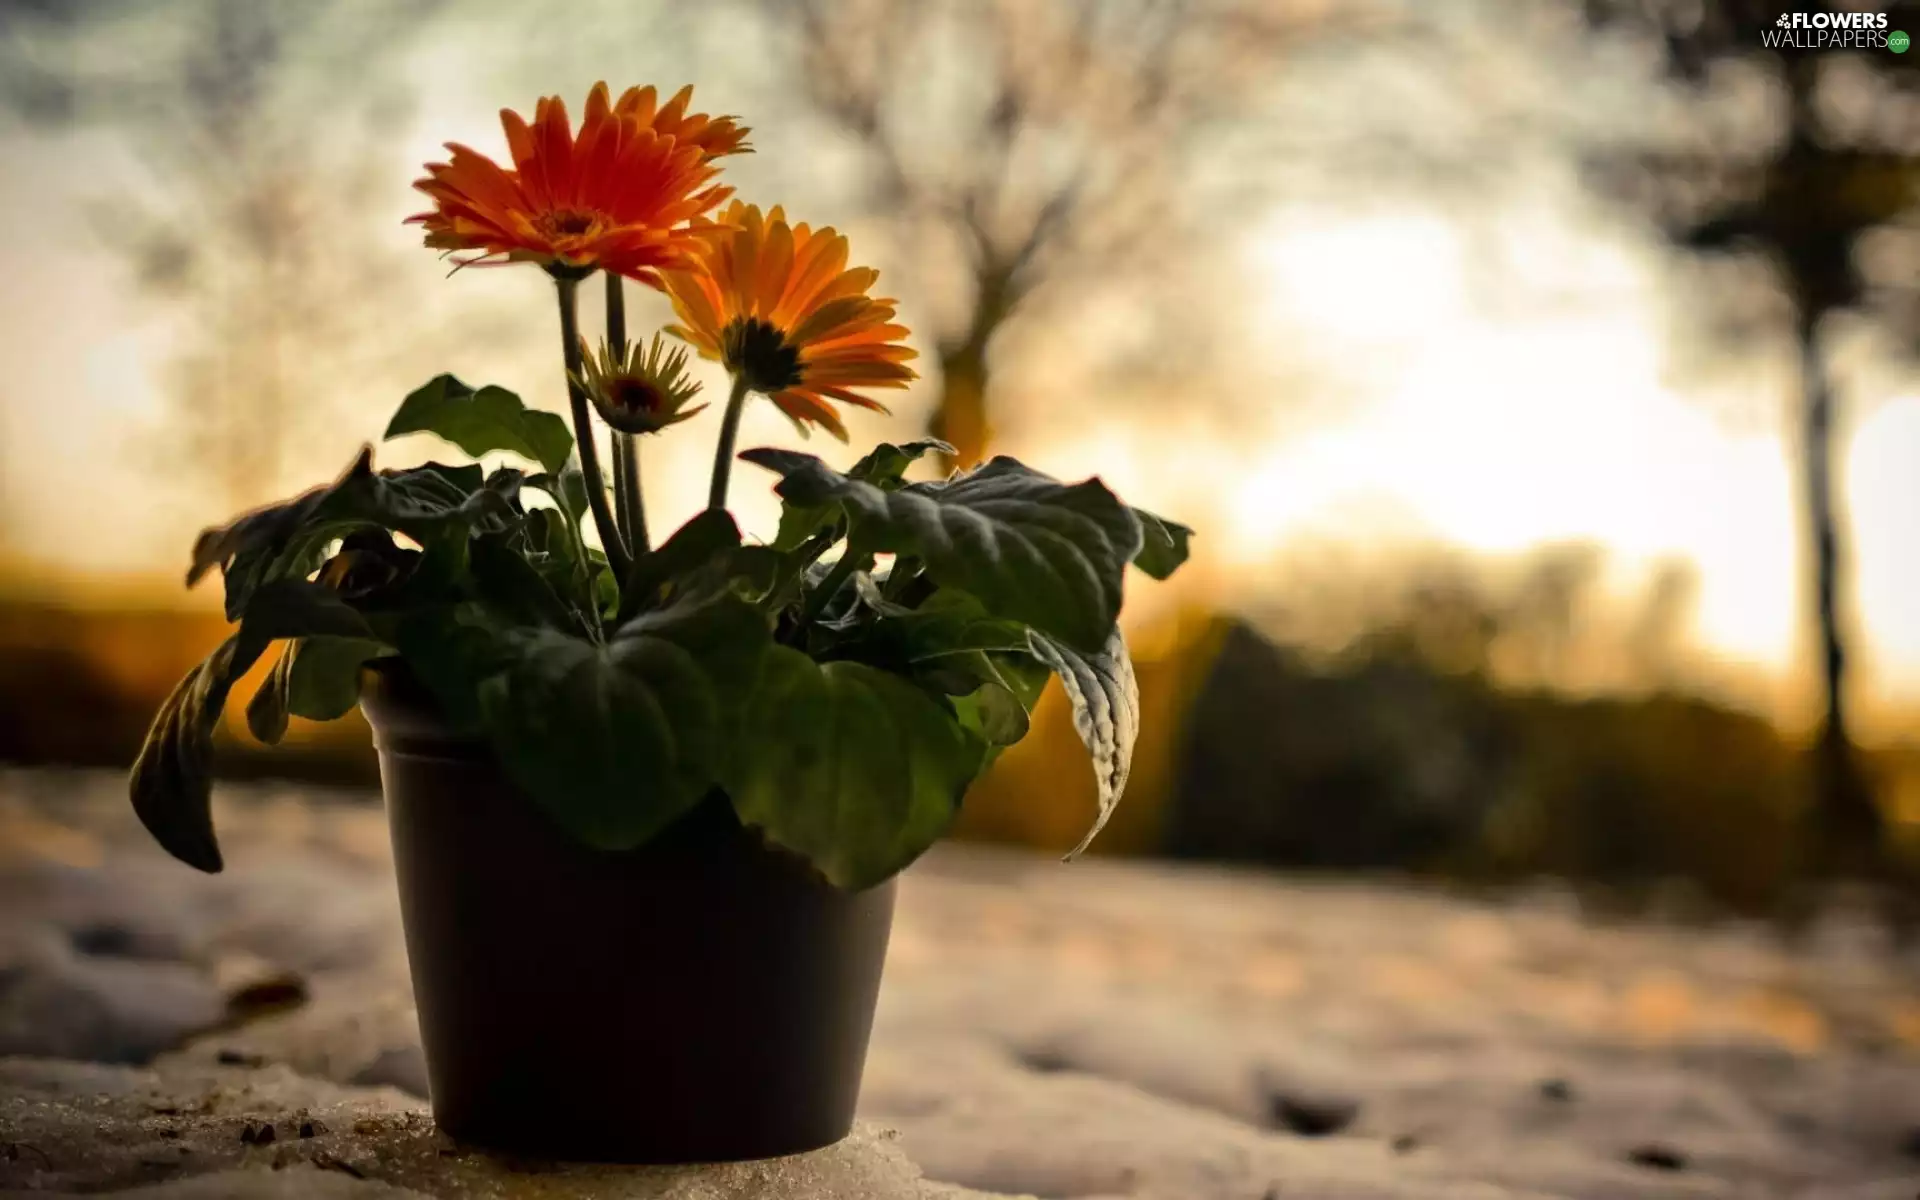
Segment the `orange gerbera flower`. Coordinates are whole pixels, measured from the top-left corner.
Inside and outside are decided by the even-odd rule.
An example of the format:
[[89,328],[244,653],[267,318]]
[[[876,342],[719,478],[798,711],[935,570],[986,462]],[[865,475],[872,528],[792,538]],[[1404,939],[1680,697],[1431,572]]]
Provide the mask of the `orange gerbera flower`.
[[[657,135],[674,138],[679,144],[699,146],[708,159],[751,151],[745,140],[749,131],[730,116],[714,117],[686,112],[694,90],[691,85],[684,87],[663,107],[656,107],[657,90],[650,85],[644,88],[634,87],[627,89],[612,107],[615,116],[652,128]],[[600,82],[589,97],[589,113],[597,103],[606,105],[607,86]]]
[[848,240],[829,227],[813,230],[806,224],[790,227],[780,206],[763,216],[759,207],[734,201],[720,218],[723,230],[702,244],[697,268],[664,271],[663,280],[681,323],[669,329],[709,358],[719,360],[750,389],[767,395],[805,431],[806,423],[819,424],[844,441],[848,435],[830,399],[884,412],[886,407],[855,389],[904,388],[917,374],[903,364],[917,353],[899,341],[910,331],[893,321],[896,301],[867,296],[879,273],[869,268],[847,268]]
[[428,176],[414,185],[435,200],[434,210],[408,218],[426,228],[425,245],[447,251],[479,251],[460,265],[532,260],[557,273],[583,274],[597,267],[658,286],[657,270],[691,266],[701,238],[712,233],[688,224],[725,199],[732,189],[714,184],[714,158],[744,150],[746,131],[731,118],[686,113],[692,88],[683,89],[663,108],[656,108],[654,88],[629,89],[615,106],[604,82],[593,87],[577,137],[559,96],[541,98],[531,125],[510,109],[500,113],[515,168],[509,170],[465,146],[450,143],[451,162],[428,164]]

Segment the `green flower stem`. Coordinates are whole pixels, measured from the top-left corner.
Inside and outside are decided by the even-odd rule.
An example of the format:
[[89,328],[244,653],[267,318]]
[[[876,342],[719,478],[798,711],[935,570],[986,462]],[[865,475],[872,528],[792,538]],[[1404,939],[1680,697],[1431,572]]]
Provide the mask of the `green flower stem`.
[[604,273],[606,289],[605,303],[607,322],[607,341],[615,358],[624,361],[628,350],[623,280],[618,274],[609,271]]
[[861,563],[871,564],[873,555],[855,546],[850,540],[846,551],[808,598],[799,623],[802,630],[811,625],[822,613],[834,595],[838,593]]
[[620,467],[619,476],[626,480],[628,501],[627,530],[629,546],[635,556],[649,552],[651,548],[642,492],[639,453],[639,436],[616,431],[613,436],[616,460]]
[[577,450],[591,510],[610,567],[616,580],[625,580],[631,564],[614,515],[608,503],[604,478],[600,469],[587,396],[578,381],[583,365],[577,317],[578,279],[558,277],[556,283],[559,304],[564,356]]
[[[637,436],[616,430],[612,432],[615,494],[618,521],[627,545],[635,557],[651,550],[645,514],[639,461]],[[628,352],[623,278],[610,271],[605,273],[606,296],[607,340],[611,352],[617,361],[624,362]]]
[[726,509],[731,469],[740,421],[749,390],[744,374],[736,374],[733,380],[732,389],[724,415],[714,463],[709,502],[709,509]]
[[612,447],[611,469],[616,523],[621,532],[622,540],[631,546],[631,519],[629,493],[630,489],[626,471],[626,459],[619,442],[619,431],[610,431]]
[[897,600],[904,593],[906,588],[922,571],[921,561],[915,556],[901,556],[896,559],[887,579],[881,589],[884,599]]

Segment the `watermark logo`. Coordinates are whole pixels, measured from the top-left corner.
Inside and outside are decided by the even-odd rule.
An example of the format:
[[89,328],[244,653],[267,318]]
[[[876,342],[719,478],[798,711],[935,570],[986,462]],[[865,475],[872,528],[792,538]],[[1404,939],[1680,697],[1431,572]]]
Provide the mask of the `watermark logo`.
[[1762,45],[1770,49],[1822,50],[1827,49],[1887,49],[1903,54],[1911,42],[1905,32],[1888,30],[1888,15],[1883,12],[1792,12],[1780,14],[1774,28],[1761,30]]

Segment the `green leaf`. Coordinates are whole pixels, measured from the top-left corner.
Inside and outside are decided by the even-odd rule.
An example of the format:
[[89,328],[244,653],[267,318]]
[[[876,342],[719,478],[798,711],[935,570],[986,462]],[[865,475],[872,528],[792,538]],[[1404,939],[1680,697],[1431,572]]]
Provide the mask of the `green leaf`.
[[760,603],[771,614],[778,614],[801,599],[803,587],[810,580],[820,558],[832,545],[831,540],[823,537],[804,542],[798,547],[784,550],[773,547],[742,547],[736,559],[743,574],[751,576],[755,581],[766,580]]
[[[905,471],[918,459],[931,452],[953,454],[953,447],[942,441],[927,439],[899,445],[881,443],[846,472],[849,478],[871,483],[885,490],[891,490],[903,484]],[[830,501],[804,506],[789,502],[784,504],[773,547],[784,551],[796,549],[814,535],[831,526],[840,516],[838,507]],[[756,461],[750,451],[739,456],[750,461]]]
[[839,509],[833,504],[802,506],[790,502],[783,504],[780,522],[771,546],[778,551],[789,552],[799,549],[818,534],[830,529],[841,517]]
[[1053,673],[1050,667],[1027,652],[1013,654],[989,654],[1001,682],[1011,690],[1030,714],[1039,702]]
[[1189,541],[1194,531],[1189,527],[1137,508],[1132,511],[1141,523],[1143,537],[1142,547],[1133,560],[1134,564],[1154,579],[1165,580],[1190,558]]
[[1100,654],[1085,654],[1036,632],[1032,640],[1032,653],[1060,676],[1071,707],[1074,725],[1092,758],[1097,783],[1098,809],[1095,822],[1079,844],[1066,856],[1070,860],[1084,851],[1107,822],[1125,788],[1139,725],[1139,696],[1134,670],[1122,636],[1116,627]]
[[906,661],[916,663],[944,656],[980,651],[1027,652],[1028,630],[1017,622],[990,617],[976,596],[946,587],[933,593],[915,609],[904,609],[892,604],[875,625],[875,636],[897,645]]
[[566,603],[550,582],[521,551],[510,545],[505,534],[490,534],[474,538],[469,547],[470,565],[476,590],[483,601],[516,624],[536,625],[583,635],[589,632],[580,614]]
[[696,804],[714,785],[723,759],[731,756],[729,733],[771,640],[764,619],[744,601],[725,593],[696,598],[640,617],[620,628],[606,645],[543,629],[513,629],[498,637],[506,667],[479,684],[481,722],[509,771],[563,829],[589,846],[616,850],[641,844]]
[[952,445],[937,439],[923,439],[897,445],[882,442],[860,460],[846,473],[851,477],[873,483],[884,488],[891,488],[902,483],[906,472],[912,464],[929,453],[952,455],[957,453]]
[[986,682],[969,694],[953,698],[953,702],[963,725],[977,733],[993,747],[1003,747],[1015,744],[1025,737],[1030,727],[1030,717],[1027,709],[1007,686],[998,682]]
[[480,684],[511,667],[516,655],[502,636],[502,628],[481,603],[469,601],[447,609],[427,609],[408,614],[397,623],[391,639],[409,669],[433,694],[449,724],[462,733],[483,733],[479,697]]
[[286,703],[288,712],[309,720],[328,721],[341,717],[357,706],[360,690],[360,674],[365,662],[389,652],[384,642],[372,639],[321,636],[302,639],[289,648],[292,664],[288,678]]
[[225,526],[205,530],[195,540],[185,584],[191,589],[213,566],[221,566],[227,577],[227,619],[237,621],[251,591],[272,577],[267,573],[277,568],[303,577],[318,567],[328,541],[350,528],[344,522],[335,532],[313,528],[324,505],[371,474],[371,447],[363,447],[348,468],[330,485],[314,488],[288,501],[246,512]]
[[[260,587],[252,597],[239,629],[179,683],[158,712],[130,774],[130,796],[136,813],[161,846],[186,863],[209,873],[223,867],[210,815],[212,736],[234,682],[248,671],[275,640],[321,635],[368,636],[364,619],[328,587],[303,580],[279,580]],[[262,725],[271,732],[270,714],[263,714]]]
[[746,594],[772,611],[778,607],[774,600],[774,593],[784,577],[793,556],[778,551],[769,546],[748,544],[740,547],[731,555],[731,569],[740,586]]
[[589,569],[592,573],[593,600],[596,610],[609,619],[616,617],[619,600],[619,585],[601,550],[589,548]]
[[673,583],[704,568],[725,567],[732,551],[740,547],[740,533],[731,515],[722,509],[706,509],[686,523],[656,549],[636,556],[621,592],[620,617],[623,621],[670,601]]
[[1141,550],[1140,521],[1097,479],[1067,486],[1002,456],[974,471],[937,484],[910,484],[891,491],[834,471],[813,455],[761,448],[740,457],[783,475],[776,489],[784,500],[806,509],[835,503],[848,515],[857,536],[872,549],[919,556],[933,579],[976,595],[992,616],[1020,621],[1090,653],[1103,648],[1121,609],[1124,567]]
[[361,667],[365,662],[389,651],[378,639],[321,635],[288,641],[271,672],[248,705],[247,718],[250,733],[265,744],[278,744],[284,737],[291,714],[313,721],[329,721],[343,716],[358,704]]
[[565,467],[575,443],[565,419],[555,414],[527,408],[516,394],[491,384],[475,391],[450,374],[442,374],[408,395],[392,419],[383,437],[386,441],[412,432],[433,432],[476,458],[491,452],[506,451],[541,464],[547,471],[557,473]]
[[963,727],[940,701],[902,677],[851,660],[819,664],[792,647],[770,647],[743,720],[737,748],[722,764],[722,781],[741,820],[762,830],[770,840],[806,856],[832,884],[855,891],[881,883],[911,863],[948,829],[964,792],[986,760],[984,739]]
[[261,651],[273,640],[314,636],[371,637],[372,632],[364,617],[331,588],[318,583],[302,580],[280,580],[260,589],[253,597],[243,617],[240,633],[244,639],[257,640]]
[[542,472],[525,477],[525,486],[539,490],[548,495],[567,513],[576,524],[583,518],[589,508],[588,492],[583,473],[577,466],[570,465],[557,474]]

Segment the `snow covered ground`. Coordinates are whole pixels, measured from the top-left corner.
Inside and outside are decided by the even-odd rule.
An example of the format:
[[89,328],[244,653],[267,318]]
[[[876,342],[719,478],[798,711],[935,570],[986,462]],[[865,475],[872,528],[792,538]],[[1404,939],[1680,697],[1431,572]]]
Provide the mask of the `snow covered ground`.
[[[1475,1197],[1704,1197],[1908,1200],[1920,1195],[1920,959],[1865,919],[1833,913],[1791,951],[1761,925],[1596,921],[1558,889],[1481,900],[1388,882],[1325,882],[1136,862],[1080,862],[955,845],[940,849],[906,878],[855,1139],[775,1172],[545,1172],[538,1195],[914,1197],[984,1194],[1201,1200]],[[117,1188],[163,1183],[166,1195],[496,1194],[520,1189],[511,1168],[431,1143],[382,815],[362,797],[269,786],[225,789],[219,809],[229,871],[201,877],[154,850],[126,808],[119,779],[98,774],[0,773],[0,1057],[0,1151],[0,1187]],[[322,1137],[299,1138],[300,1109],[332,1112]],[[270,1152],[257,1142],[261,1123],[279,1130]],[[151,1071],[76,1065],[153,1063]]]

